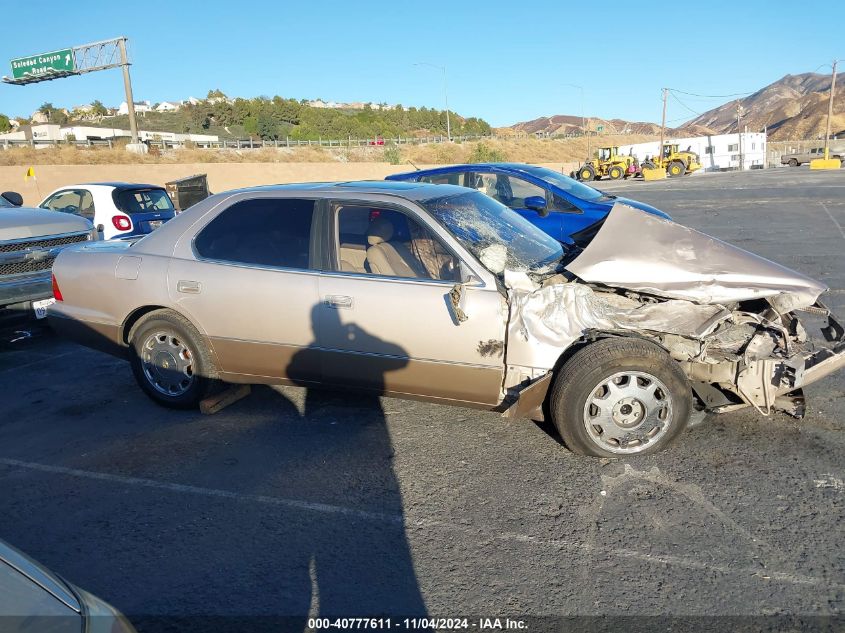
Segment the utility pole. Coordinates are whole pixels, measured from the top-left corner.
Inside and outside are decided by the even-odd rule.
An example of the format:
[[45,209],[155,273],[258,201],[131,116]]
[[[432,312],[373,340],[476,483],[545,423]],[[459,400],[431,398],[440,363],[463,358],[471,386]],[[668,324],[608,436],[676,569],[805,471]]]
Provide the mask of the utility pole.
[[826,161],[829,157],[829,141],[831,126],[831,120],[833,112],[834,96],[835,92],[837,60],[832,61],[832,76],[829,100],[829,104],[824,143],[824,158]]
[[124,85],[128,111],[131,139],[132,144],[138,144],[138,133],[136,117],[129,68],[129,63],[126,48],[126,38],[119,38],[118,44],[120,55],[120,62],[123,72]]
[[666,118],[668,94],[669,90],[668,88],[662,88],[663,96],[663,100],[662,117],[660,142],[658,150],[659,162],[658,166],[665,168],[663,161],[663,148],[665,132]]
[[582,86],[574,84],[567,83],[562,85],[579,89],[581,97],[581,113],[582,131],[587,137],[587,160],[590,160],[591,154],[590,138],[585,116],[585,107],[584,90]]
[[737,125],[739,160],[739,170],[742,171],[744,167],[743,140],[741,126],[741,119],[743,108],[738,98],[736,109]]

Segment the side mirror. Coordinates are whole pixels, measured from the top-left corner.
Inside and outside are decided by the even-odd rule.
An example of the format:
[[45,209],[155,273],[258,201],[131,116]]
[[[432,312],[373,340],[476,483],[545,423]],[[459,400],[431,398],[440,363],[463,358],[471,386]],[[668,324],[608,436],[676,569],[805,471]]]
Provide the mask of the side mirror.
[[524,199],[524,204],[526,208],[536,211],[543,217],[549,214],[546,205],[546,199],[542,196],[529,196]]
[[23,206],[24,201],[22,196],[20,193],[12,191],[7,191],[2,193],[2,197],[6,200],[13,205],[18,207]]

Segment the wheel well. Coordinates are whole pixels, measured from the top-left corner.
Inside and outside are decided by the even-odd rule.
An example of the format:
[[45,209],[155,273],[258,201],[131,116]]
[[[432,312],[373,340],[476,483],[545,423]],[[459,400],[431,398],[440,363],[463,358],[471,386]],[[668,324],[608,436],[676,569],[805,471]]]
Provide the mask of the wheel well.
[[133,311],[125,320],[121,329],[121,339],[122,343],[128,345],[129,343],[129,336],[133,328],[138,321],[149,313],[160,310],[168,310],[165,306],[152,305],[150,306],[143,306]]

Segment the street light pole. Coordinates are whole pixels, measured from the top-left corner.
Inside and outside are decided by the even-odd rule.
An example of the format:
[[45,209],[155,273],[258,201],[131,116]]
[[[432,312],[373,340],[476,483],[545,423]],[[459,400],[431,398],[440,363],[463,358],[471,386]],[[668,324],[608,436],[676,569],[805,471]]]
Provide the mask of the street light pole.
[[582,128],[583,132],[587,137],[587,159],[589,160],[591,157],[590,139],[587,128],[586,124],[585,113],[585,109],[584,90],[582,86],[574,84],[569,83],[565,83],[564,86],[573,87],[579,89],[581,96],[581,116]]
[[421,62],[419,63],[415,63],[414,66],[428,66],[437,69],[442,70],[443,74],[443,83],[445,106],[446,113],[447,135],[448,140],[451,141],[452,139],[451,133],[450,116],[448,101],[447,72],[447,66],[441,66],[425,62]]

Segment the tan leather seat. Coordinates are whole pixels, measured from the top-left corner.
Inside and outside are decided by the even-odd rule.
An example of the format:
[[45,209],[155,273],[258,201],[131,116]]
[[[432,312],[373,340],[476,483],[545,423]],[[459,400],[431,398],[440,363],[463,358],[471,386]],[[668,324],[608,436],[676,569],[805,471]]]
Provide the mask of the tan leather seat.
[[367,238],[369,246],[366,253],[368,267],[372,273],[381,275],[410,278],[430,278],[419,261],[407,247],[400,242],[391,242],[394,235],[394,228],[392,222],[385,218],[378,218],[370,224]]
[[340,263],[342,272],[347,272],[366,273],[366,247],[363,245],[348,243],[340,244]]

